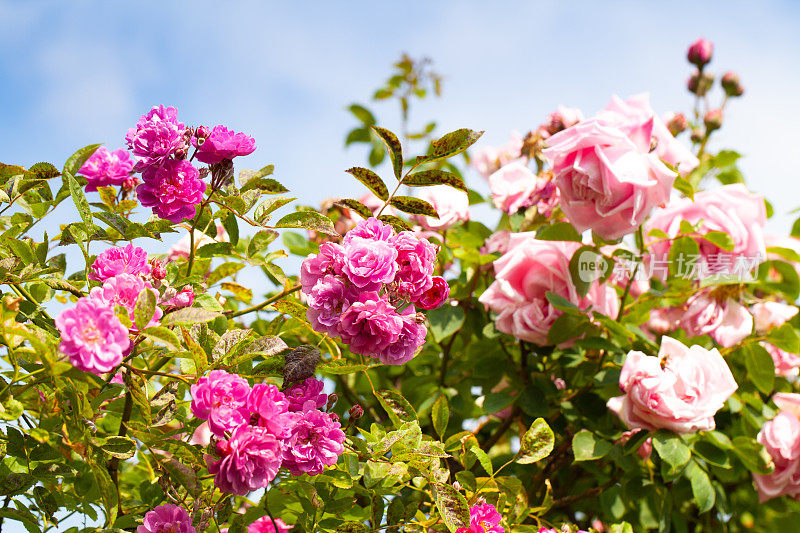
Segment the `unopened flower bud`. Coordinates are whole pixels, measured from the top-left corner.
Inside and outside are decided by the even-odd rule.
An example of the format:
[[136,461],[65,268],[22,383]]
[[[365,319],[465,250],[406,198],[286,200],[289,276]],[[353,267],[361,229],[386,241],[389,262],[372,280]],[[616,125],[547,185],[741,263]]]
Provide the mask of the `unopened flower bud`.
[[210,135],[210,130],[205,126],[200,126],[196,129],[195,133],[195,137],[199,140],[200,139],[205,139],[209,137]]
[[708,111],[704,117],[704,123],[708,132],[718,129],[722,126],[723,118],[723,114],[721,109],[715,109]]
[[326,407],[326,410],[330,410],[335,404],[338,400],[338,395],[335,393],[333,393],[328,396]]
[[687,60],[701,69],[711,61],[713,50],[713,43],[703,38],[700,38],[690,46],[687,52]]
[[726,94],[731,97],[738,97],[742,95],[744,91],[737,74],[733,72],[727,72],[721,79],[721,84]]
[[154,279],[161,280],[165,278],[166,274],[166,270],[163,264],[160,260],[156,259],[152,259],[150,262],[151,266],[151,275]]
[[177,159],[181,160],[186,158],[187,152],[185,148],[182,147],[175,150],[174,154],[176,158]]
[[340,418],[339,418],[338,414],[334,413],[327,413],[330,418],[333,422],[339,422]]
[[688,79],[687,86],[688,90],[698,96],[704,96],[712,86],[714,78],[709,74],[702,72],[696,72]]
[[351,420],[356,420],[360,418],[364,415],[364,411],[362,407],[358,404],[356,404],[351,407],[349,411],[349,415]]
[[691,131],[691,133],[690,138],[692,142],[697,143],[701,142],[702,141],[704,136],[704,132],[701,130],[696,128]]
[[688,120],[686,118],[682,113],[676,113],[668,120],[667,125],[670,132],[674,137],[686,130],[689,126]]
[[138,177],[131,175],[127,176],[122,183],[122,187],[124,191],[129,192],[136,188],[140,182]]

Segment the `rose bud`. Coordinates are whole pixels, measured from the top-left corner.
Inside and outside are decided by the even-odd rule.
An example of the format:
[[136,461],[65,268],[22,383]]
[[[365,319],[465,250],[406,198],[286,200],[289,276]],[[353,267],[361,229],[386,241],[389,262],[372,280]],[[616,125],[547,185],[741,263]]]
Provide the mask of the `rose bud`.
[[150,261],[151,267],[151,275],[154,279],[161,280],[165,278],[166,274],[166,270],[163,263],[159,259],[154,259]]
[[181,308],[188,307],[192,305],[194,301],[195,294],[191,285],[185,285],[181,291],[164,303],[170,306],[180,309]]
[[708,132],[718,129],[722,126],[723,118],[723,114],[721,109],[713,109],[708,111],[704,117],[704,123]]
[[196,138],[200,139],[204,139],[209,137],[211,132],[210,131],[206,126],[200,126],[196,129],[195,134]]
[[439,276],[433,276],[433,286],[424,293],[420,297],[415,303],[419,308],[427,310],[435,309],[441,306],[448,298],[450,289],[446,280]]
[[737,74],[733,72],[728,72],[721,78],[721,84],[726,94],[731,97],[740,97],[743,93],[743,87],[741,86],[739,78]]
[[704,137],[704,132],[701,130],[696,128],[691,131],[691,133],[690,138],[692,142],[697,143],[698,143],[702,141]]
[[667,125],[670,132],[674,137],[686,130],[689,126],[688,120],[686,118],[682,113],[676,113],[668,120]]
[[330,410],[335,404],[338,400],[338,395],[335,393],[333,393],[328,396],[326,407],[326,410]]
[[139,185],[140,181],[138,177],[131,175],[124,179],[122,186],[123,190],[129,192],[136,188]]
[[712,86],[714,77],[706,73],[698,72],[690,77],[687,83],[688,90],[698,96],[704,96]]
[[351,420],[356,420],[362,417],[364,413],[364,411],[362,407],[358,404],[356,404],[351,407],[349,411],[349,415]]
[[187,153],[185,148],[182,147],[177,149],[174,153],[176,158],[177,159],[181,160],[186,158]]
[[713,49],[713,43],[703,38],[700,38],[690,46],[687,52],[687,60],[701,69],[707,64],[709,63],[712,57]]

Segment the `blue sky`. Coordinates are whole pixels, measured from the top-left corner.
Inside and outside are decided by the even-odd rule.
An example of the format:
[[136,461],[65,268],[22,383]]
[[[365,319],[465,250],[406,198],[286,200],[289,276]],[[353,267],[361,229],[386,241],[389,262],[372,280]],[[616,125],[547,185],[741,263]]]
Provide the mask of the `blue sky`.
[[[786,213],[800,204],[797,120],[800,113],[800,3],[787,1],[667,2],[614,1],[534,2],[439,1],[375,2],[168,2],[0,1],[0,162],[28,165],[44,159],[60,165],[77,148],[98,141],[120,148],[126,131],[153,104],[175,105],[186,124],[223,124],[255,136],[259,149],[242,163],[254,169],[269,163],[276,164],[276,177],[307,203],[361,192],[343,170],[363,161],[363,149],[343,150],[344,135],[354,123],[346,108],[352,101],[366,101],[402,52],[434,58],[436,69],[445,76],[444,97],[414,108],[411,123],[422,124],[433,118],[439,121],[441,132],[460,127],[487,130],[482,143],[504,143],[511,130],[528,131],[559,104],[580,107],[589,116],[604,106],[613,93],[625,96],[649,90],[656,111],[689,110],[692,103],[684,83],[691,70],[684,58],[687,45],[701,35],[716,43],[712,71],[737,70],[747,90],[744,98],[731,103],[717,146],[737,148],[746,156],[741,163],[752,189],[766,194],[777,210],[771,230],[787,232],[793,218]],[[398,126],[395,107],[375,106],[390,129]],[[473,185],[482,186],[479,177],[471,175]],[[151,242],[150,251],[163,247]]]

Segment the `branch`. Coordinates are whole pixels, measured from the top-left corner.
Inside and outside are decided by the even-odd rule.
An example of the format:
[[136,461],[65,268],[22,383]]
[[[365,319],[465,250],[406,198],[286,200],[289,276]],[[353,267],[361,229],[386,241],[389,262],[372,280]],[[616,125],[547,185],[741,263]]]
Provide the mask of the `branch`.
[[270,298],[263,302],[241,310],[235,311],[227,311],[223,314],[229,318],[235,318],[251,312],[259,311],[281,299],[301,289],[301,284],[288,289],[286,289],[277,295]]

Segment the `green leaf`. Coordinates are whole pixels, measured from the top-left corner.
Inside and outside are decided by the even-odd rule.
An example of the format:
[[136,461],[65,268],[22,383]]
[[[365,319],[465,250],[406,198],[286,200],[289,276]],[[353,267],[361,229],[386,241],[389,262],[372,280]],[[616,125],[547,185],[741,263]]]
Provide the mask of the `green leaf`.
[[63,169],[63,174],[68,174],[72,176],[75,176],[83,165],[94,153],[102,144],[92,144],[84,147],[75,152],[66,162]]
[[712,231],[700,236],[701,238],[713,244],[723,250],[728,251],[732,251],[735,245],[733,239],[728,233],[717,231]]
[[213,271],[209,274],[206,280],[207,286],[211,287],[221,280],[234,274],[245,267],[244,264],[236,262],[226,262],[221,264]]
[[395,196],[390,200],[390,204],[397,209],[406,213],[430,216],[438,219],[438,215],[434,207],[429,203],[423,200],[407,196]]
[[459,528],[465,528],[469,527],[470,521],[470,513],[468,505],[463,495],[450,485],[439,483],[434,483],[433,486],[434,497],[437,508],[449,530],[453,533]]
[[789,353],[794,354],[800,353],[800,337],[795,329],[790,323],[786,323],[774,329],[769,332],[766,338],[766,341]]
[[412,230],[412,227],[404,221],[396,216],[390,215],[382,215],[376,218],[381,221],[392,226],[395,230],[399,232],[404,231],[408,231]]
[[691,458],[691,450],[677,434],[664,430],[659,430],[653,436],[653,446],[655,450],[661,458],[675,469],[677,469],[688,463]]
[[586,295],[594,282],[598,280],[601,281],[608,277],[613,271],[614,263],[610,258],[606,258],[596,247],[589,245],[584,245],[573,253],[569,263],[569,269],[572,281],[581,297]]
[[437,434],[441,437],[443,437],[446,431],[449,420],[449,407],[447,397],[442,394],[437,399],[432,406],[431,417],[434,428]]
[[296,197],[277,197],[275,198],[268,198],[261,202],[256,208],[254,212],[254,218],[259,224],[263,224],[271,218],[270,214],[281,207],[297,199]]
[[468,148],[478,140],[484,132],[482,131],[477,132],[466,128],[462,128],[446,134],[431,144],[431,149],[427,155],[416,158],[416,164],[426,161],[431,161],[450,157],[459,154]]
[[395,176],[399,180],[401,179],[403,164],[403,158],[402,147],[395,134],[390,131],[380,127],[374,126],[373,129],[379,137],[383,140],[387,147],[392,164]]
[[715,491],[706,472],[693,461],[691,461],[685,470],[684,475],[690,482],[693,495],[698,507],[698,512],[701,514],[710,510],[713,506],[715,502]]
[[673,187],[677,190],[682,193],[689,198],[693,200],[694,198],[695,190],[691,183],[686,179],[679,175],[677,175],[674,182]]
[[140,335],[144,336],[162,344],[172,351],[180,351],[180,341],[177,335],[172,331],[167,328],[159,326],[153,326],[140,331]]
[[669,264],[669,276],[672,278],[682,277],[688,279],[693,275],[692,266],[699,256],[699,248],[698,243],[692,238],[685,235],[674,240],[671,246],[668,254]]
[[554,443],[554,435],[551,429],[545,420],[541,418],[537,418],[523,436],[520,440],[520,449],[516,458],[516,462],[522,464],[528,464],[536,462],[547,457],[553,451]]
[[462,179],[454,174],[443,170],[435,169],[431,169],[413,173],[408,175],[403,181],[403,185],[414,186],[422,186],[447,185],[462,191],[467,192],[468,190]]
[[598,438],[590,431],[586,430],[582,430],[574,435],[572,442],[572,449],[576,461],[587,461],[600,459],[606,455],[613,448],[612,444],[604,440]]
[[386,201],[389,197],[389,189],[386,188],[386,185],[380,177],[368,168],[355,167],[344,170],[362,183],[365,187],[373,192],[379,199]]
[[100,443],[99,446],[101,450],[112,457],[123,460],[131,458],[136,453],[136,446],[134,441],[130,437],[120,436],[110,436]]
[[156,297],[155,293],[152,289],[146,288],[139,293],[134,310],[134,322],[137,329],[140,330],[144,329],[150,322],[155,314],[156,306]]
[[83,221],[86,225],[87,229],[92,227],[93,221],[91,210],[82,188],[81,188],[73,174],[65,172],[64,174],[64,178],[67,182],[70,193],[74,203]]
[[345,208],[353,210],[366,219],[373,216],[372,210],[362,203],[357,200],[351,199],[343,199],[336,202],[340,205]]
[[765,394],[769,394],[773,389],[775,374],[774,362],[770,354],[764,347],[757,343],[751,343],[744,346],[740,349],[743,353],[747,372],[749,380],[755,385],[758,390]]
[[364,107],[358,104],[352,104],[349,108],[350,112],[360,121],[367,126],[372,126],[376,124],[376,121],[371,111]]
[[429,326],[429,331],[437,343],[439,343],[460,330],[465,320],[465,316],[463,308],[445,305],[441,307],[427,312],[426,315]]
[[221,314],[207,309],[199,308],[184,308],[175,311],[164,316],[161,322],[163,326],[170,326],[180,324],[188,324],[208,322],[222,316]]
[[301,228],[321,232],[334,237],[340,237],[334,228],[333,224],[329,218],[315,211],[299,211],[287,215],[282,218],[276,223],[275,227],[280,228]]
[[749,437],[739,436],[733,439],[732,443],[734,452],[747,469],[754,473],[762,475],[768,474],[773,471],[774,465],[770,456],[765,447],[754,439]]
[[553,224],[541,227],[537,232],[536,239],[541,240],[569,241],[582,242],[582,237],[569,222],[558,222]]
[[404,422],[409,422],[417,420],[417,415],[412,405],[398,392],[390,390],[378,390],[375,394],[380,403],[392,420],[395,425],[399,426]]
[[269,178],[254,177],[249,179],[242,187],[240,191],[241,194],[253,189],[257,189],[268,194],[282,194],[290,191],[275,179]]

